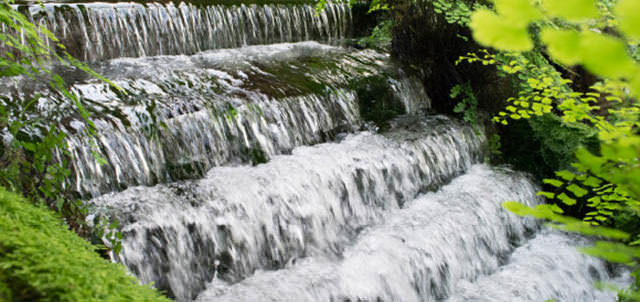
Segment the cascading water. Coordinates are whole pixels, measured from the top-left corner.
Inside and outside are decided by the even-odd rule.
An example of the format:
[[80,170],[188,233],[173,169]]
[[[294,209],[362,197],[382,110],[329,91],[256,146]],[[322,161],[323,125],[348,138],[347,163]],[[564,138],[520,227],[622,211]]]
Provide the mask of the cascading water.
[[[248,47],[239,49],[210,51],[191,56],[172,56],[132,59],[116,59],[95,66],[96,70],[122,88],[125,94],[106,84],[77,79],[75,74],[65,75],[77,81],[71,90],[95,112],[93,120],[99,130],[95,139],[87,139],[71,122],[68,128],[68,143],[75,174],[74,188],[84,196],[96,196],[102,193],[121,190],[132,185],[148,185],[181,179],[199,177],[212,167],[220,165],[264,160],[277,154],[287,153],[296,146],[323,142],[340,132],[357,130],[362,124],[356,90],[360,81],[378,77],[387,83],[406,112],[417,112],[430,106],[416,79],[405,75],[390,63],[387,55],[368,50],[350,51],[313,42]],[[27,99],[25,85],[34,91],[42,91],[45,87],[33,87],[30,78],[4,84],[5,103],[12,103],[15,94]],[[57,104],[56,97],[44,95],[39,101]],[[100,165],[93,156],[97,151],[108,164]],[[71,118],[57,117],[62,125]]]
[[[541,301],[615,301],[614,295],[596,290],[592,283],[611,279],[604,262],[578,253],[574,248],[587,240],[544,229],[531,219],[516,217],[500,207],[503,201],[516,200],[532,205],[538,202],[535,185],[524,174],[479,164],[484,158],[485,133],[445,116],[425,115],[430,102],[420,81],[394,64],[388,54],[306,41],[334,42],[349,36],[353,14],[347,5],[331,3],[318,15],[311,4],[232,5],[150,4],[120,3],[46,4],[42,7],[16,7],[59,36],[68,50],[119,86],[120,90],[65,67],[54,66],[90,112],[98,133],[90,138],[83,134],[86,126],[72,109],[72,103],[47,88],[46,82],[16,77],[0,82],[0,101],[6,106],[19,107],[38,94],[38,110],[14,110],[58,123],[65,133],[73,172],[72,189],[89,200],[91,223],[102,217],[118,221],[123,236],[121,253],[113,256],[143,282],[150,282],[179,301]],[[106,162],[98,165],[95,153]]]
[[105,213],[123,223],[123,251],[119,257],[144,282],[153,282],[162,288],[170,289],[175,296],[183,300],[193,297],[216,272],[220,278],[230,281],[240,280],[259,268],[278,268],[295,258],[322,253],[337,255],[362,227],[379,221],[382,210],[400,207],[420,192],[435,187],[462,172],[479,159],[482,140],[470,128],[458,125],[442,116],[420,121],[399,121],[399,124],[411,124],[411,136],[406,129],[391,131],[386,137],[365,132],[348,136],[340,142],[295,149],[292,155],[277,157],[266,164],[255,167],[214,168],[202,180],[145,188],[132,188],[121,193],[104,195],[90,202]]
[[575,249],[576,241],[563,234],[544,231],[508,256],[514,246],[526,240],[526,234],[537,229],[534,220],[518,218],[504,211],[500,204],[505,200],[516,200],[532,205],[537,200],[535,186],[524,176],[508,171],[495,170],[483,165],[476,165],[466,174],[457,178],[437,192],[423,195],[408,203],[404,208],[391,210],[384,214],[383,223],[363,231],[353,245],[348,246],[338,259],[319,256],[299,260],[278,271],[260,271],[238,283],[232,285],[216,278],[198,298],[198,302],[219,301],[441,301],[449,297],[448,301],[543,301],[553,299],[560,301],[615,301],[615,296],[595,290],[592,283],[598,280],[607,280],[608,274],[603,262],[580,253]]
[[[347,5],[329,3],[323,11],[317,15],[314,4],[298,5],[275,4],[265,5],[214,5],[198,6],[182,3],[177,6],[170,2],[166,4],[150,3],[143,4],[131,3],[102,3],[64,4],[48,3],[41,6],[30,6],[22,10],[32,17],[33,22],[46,28],[58,37],[67,50],[77,58],[90,62],[114,58],[185,54],[193,54],[205,50],[237,47],[250,45],[313,40],[330,41],[345,38],[349,33],[351,21],[350,11]],[[0,45],[1,52],[7,51]]]
[[[513,252],[507,264],[494,273],[479,278],[473,282],[463,281],[457,290],[447,301],[545,301],[552,298],[558,301],[617,301],[615,293],[592,290],[594,280],[607,280],[609,274],[602,261],[585,255],[579,252],[575,247],[581,245],[587,245],[589,241],[545,229],[524,245]],[[623,283],[629,282],[622,279]]]

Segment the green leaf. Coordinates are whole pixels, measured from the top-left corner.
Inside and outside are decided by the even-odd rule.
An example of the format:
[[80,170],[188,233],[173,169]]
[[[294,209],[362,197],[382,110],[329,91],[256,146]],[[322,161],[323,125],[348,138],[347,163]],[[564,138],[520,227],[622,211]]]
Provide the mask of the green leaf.
[[576,204],[576,200],[570,197],[564,193],[560,193],[562,194],[558,195],[558,199],[564,203],[565,204],[570,206]]
[[589,197],[588,202],[592,203],[592,205],[589,205],[594,207],[601,203],[601,198],[597,196],[595,196],[590,198]]
[[547,49],[550,55],[560,63],[568,65],[574,65],[580,63],[580,58],[578,54],[580,51],[579,47],[580,39],[578,32],[570,30],[560,30],[545,28],[540,33],[541,40],[547,45]]
[[58,212],[60,212],[64,204],[64,200],[62,199],[58,199],[56,202],[56,210],[57,208]]
[[640,257],[640,249],[636,247],[630,247],[620,243],[600,241],[598,241],[594,246],[590,247],[581,248],[580,250],[585,253],[594,256],[600,257],[612,262],[628,264],[632,261],[634,257]]
[[553,199],[555,198],[555,194],[550,192],[542,191],[538,192],[537,193],[538,196],[543,196],[548,199]]
[[602,166],[606,161],[606,160],[600,157],[596,156],[592,154],[584,148],[581,148],[576,151],[576,157],[579,161],[581,165],[587,168],[597,174],[601,172]]
[[473,38],[481,44],[503,50],[520,52],[521,51],[527,51],[533,48],[533,43],[528,34],[526,24],[514,24],[508,23],[505,19],[486,9],[480,9],[473,13],[471,17],[470,27],[473,29]]
[[599,187],[602,182],[601,180],[591,176],[589,176],[583,183],[584,185],[592,187]]
[[635,76],[634,72],[637,70],[634,61],[627,55],[625,43],[619,39],[589,31],[585,31],[580,34],[580,45],[582,62],[589,71],[601,76],[614,79]]
[[555,228],[567,231],[575,232],[590,236],[598,236],[605,237],[618,240],[625,240],[630,237],[628,234],[622,231],[615,229],[600,226],[598,227],[594,227],[580,220],[570,218],[561,216],[564,224],[560,225],[554,225]]
[[563,18],[572,21],[578,21],[593,18],[597,18],[599,14],[594,0],[542,0],[542,6],[550,15]]
[[36,144],[31,142],[20,142],[20,145],[25,149],[29,151],[34,152],[36,151]]
[[525,28],[531,22],[541,18],[541,14],[537,8],[533,6],[532,1],[528,0],[495,0],[495,7],[498,14],[509,25]]
[[555,187],[559,187],[563,185],[564,183],[562,181],[555,179],[543,179],[543,183],[551,185]]
[[571,172],[566,170],[561,170],[563,171],[559,171],[555,172],[556,175],[561,178],[567,181],[570,181],[574,179],[576,175]]
[[502,203],[503,207],[517,215],[522,216],[532,216],[539,219],[553,219],[559,217],[563,217],[556,214],[556,213],[560,213],[563,211],[555,205],[546,204],[542,205],[537,205],[534,209],[528,206],[518,202],[512,201]]
[[619,0],[617,4],[614,9],[615,14],[617,18],[618,24],[619,29],[627,36],[632,39],[640,40],[640,18],[637,16],[640,16],[640,1],[636,0]]
[[575,184],[570,184],[572,185],[567,186],[567,190],[571,192],[577,197],[581,197],[585,196],[588,192],[588,191]]

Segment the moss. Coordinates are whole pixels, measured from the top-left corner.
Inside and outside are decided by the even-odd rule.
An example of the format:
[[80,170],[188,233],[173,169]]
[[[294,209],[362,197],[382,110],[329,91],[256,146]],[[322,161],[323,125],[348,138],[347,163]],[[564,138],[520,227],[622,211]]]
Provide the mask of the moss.
[[266,153],[259,147],[254,147],[256,148],[250,148],[249,150],[249,154],[252,165],[255,166],[259,164],[267,163],[269,159]]
[[406,112],[402,103],[395,95],[386,77],[382,75],[378,76],[373,76],[360,79],[352,84],[352,88],[356,91],[358,99],[361,118],[366,121],[372,122],[382,130],[388,129],[388,121],[397,116]]
[[243,83],[243,88],[250,90],[255,90],[265,94],[273,98],[281,98],[298,96],[310,94],[327,94],[329,86],[321,81],[317,81],[312,78],[300,75],[305,74],[310,75],[329,72],[334,74],[338,69],[334,60],[318,57],[304,56],[293,62],[286,62],[278,64],[255,64],[259,69],[266,73],[247,73],[249,79]]
[[17,195],[0,188],[0,301],[170,301],[151,287],[140,285],[136,279],[130,275],[122,265],[109,262],[101,258],[95,251],[95,247],[68,230],[57,216],[50,211],[27,202]]

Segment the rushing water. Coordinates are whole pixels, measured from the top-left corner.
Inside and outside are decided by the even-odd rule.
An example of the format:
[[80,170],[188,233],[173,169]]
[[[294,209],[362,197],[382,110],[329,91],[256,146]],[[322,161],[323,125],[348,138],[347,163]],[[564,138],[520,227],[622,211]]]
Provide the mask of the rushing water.
[[91,202],[123,223],[123,251],[118,258],[143,280],[171,290],[174,295],[184,300],[193,296],[217,271],[219,277],[229,281],[237,281],[249,275],[257,268],[278,268],[293,259],[318,253],[338,255],[346,244],[362,227],[380,220],[381,210],[400,207],[420,192],[432,188],[462,172],[479,158],[482,141],[471,129],[440,116],[423,120],[402,120],[397,127],[411,127],[412,135],[406,135],[407,129],[399,129],[383,136],[365,132],[348,136],[340,142],[295,149],[292,155],[277,157],[266,164],[253,167],[224,167],[212,169],[204,179],[149,188],[141,187],[129,189],[121,193],[104,195]]
[[602,261],[587,257],[575,250],[575,241],[562,234],[543,232],[508,256],[514,246],[525,240],[526,233],[536,228],[532,220],[518,218],[502,210],[501,203],[505,200],[518,200],[530,205],[536,202],[535,187],[526,177],[509,171],[496,171],[484,166],[475,166],[466,174],[457,178],[437,192],[425,194],[408,203],[406,207],[389,211],[384,215],[383,223],[364,230],[351,246],[347,246],[340,258],[311,257],[297,261],[278,271],[260,271],[239,283],[231,284],[215,279],[198,298],[199,302],[212,301],[441,301],[449,296],[451,301],[544,301],[550,299],[561,301],[616,301],[611,295],[607,296],[594,289],[593,282],[607,279],[608,275]]
[[[337,4],[329,3],[323,11],[318,14],[313,4],[301,5],[272,4],[268,5],[218,5],[198,6],[182,3],[177,6],[170,2],[166,4],[152,3],[141,4],[121,2],[111,3],[61,4],[47,3],[41,7],[33,5],[28,8],[28,13],[36,24],[45,27],[55,35],[71,54],[80,59],[91,62],[114,58],[185,54],[193,54],[205,50],[237,47],[250,45],[313,40],[330,41],[345,38],[350,31],[351,17],[347,4]],[[0,45],[0,51],[5,52],[4,48]],[[2,31],[8,30],[2,25]]]
[[[394,64],[389,55],[377,51],[352,49],[332,43],[349,36],[353,17],[347,4],[330,4],[318,15],[311,4],[219,5],[108,3],[68,4],[47,3],[43,6],[16,7],[53,32],[69,50],[120,88],[99,82],[65,66],[54,66],[89,112],[98,132],[90,138],[84,134],[86,127],[68,99],[47,88],[47,80],[16,77],[0,81],[0,103],[31,118],[56,122],[66,135],[74,191],[87,198],[92,218],[116,219],[123,237],[121,254],[110,255],[144,283],[150,282],[178,301],[545,301],[616,301],[613,294],[596,290],[592,283],[612,279],[604,262],[579,253],[574,246],[588,244],[588,240],[541,228],[534,220],[514,216],[501,207],[502,201],[517,200],[529,205],[537,204],[536,187],[525,174],[483,165],[485,133],[449,117],[426,114],[431,103],[420,81]],[[35,107],[25,107],[35,95],[41,95]],[[97,163],[96,154],[105,162]]]
[[506,302],[515,301],[544,301],[552,299],[556,301],[616,301],[615,293],[594,290],[593,286],[595,281],[609,281],[609,273],[601,260],[590,257],[578,251],[575,246],[587,245],[589,241],[549,230],[544,230],[524,245],[516,249],[508,259],[508,263],[494,273],[479,278],[473,282],[463,281],[453,295],[447,301],[453,302],[460,301],[502,301]]
[[[212,167],[221,165],[263,161],[277,154],[287,153],[296,146],[319,143],[331,138],[337,133],[357,130],[363,123],[359,112],[358,87],[365,87],[370,81],[386,83],[405,112],[416,112],[429,107],[429,101],[416,78],[407,76],[390,62],[388,55],[369,50],[352,51],[311,42],[301,42],[210,51],[191,56],[174,56],[116,59],[95,65],[95,69],[125,90],[121,93],[109,85],[82,78],[74,73],[64,75],[75,83],[71,90],[94,112],[93,121],[99,130],[94,140],[87,139],[74,125],[82,124],[62,111],[59,117],[46,117],[60,120],[60,125],[67,125],[68,143],[73,165],[75,190],[83,195],[96,196],[102,193],[121,190],[132,185],[148,185],[181,179],[199,177]],[[47,87],[39,87],[28,78],[5,84],[6,103],[12,103],[15,97],[28,99],[26,91],[42,91]],[[58,112],[59,96],[45,94],[40,100],[43,107],[52,107],[42,112]],[[97,151],[108,164],[100,165],[94,158]]]

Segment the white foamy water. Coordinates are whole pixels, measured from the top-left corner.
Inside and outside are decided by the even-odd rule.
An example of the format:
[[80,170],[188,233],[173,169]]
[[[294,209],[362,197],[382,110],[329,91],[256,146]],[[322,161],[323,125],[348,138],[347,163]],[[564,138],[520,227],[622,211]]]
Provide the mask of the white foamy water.
[[123,250],[118,259],[144,282],[153,282],[184,301],[192,297],[215,275],[230,281],[237,281],[253,273],[255,269],[277,269],[296,258],[314,255],[340,255],[347,244],[363,227],[380,221],[385,210],[400,208],[419,193],[435,187],[463,172],[481,157],[482,136],[477,136],[473,130],[443,117],[433,117],[423,120],[403,121],[422,133],[417,139],[403,134],[406,130],[391,131],[389,137],[365,132],[348,136],[340,142],[296,148],[290,156],[277,156],[268,163],[254,167],[214,167],[204,179],[149,187],[132,188],[120,193],[104,195],[90,202],[101,211],[120,221],[124,235]]

